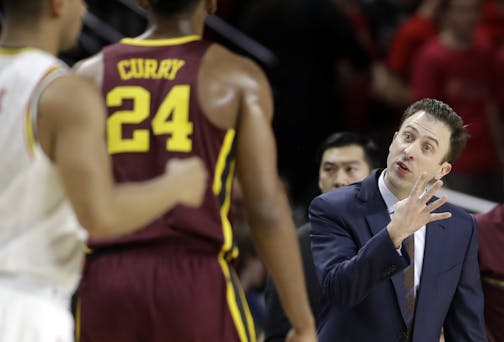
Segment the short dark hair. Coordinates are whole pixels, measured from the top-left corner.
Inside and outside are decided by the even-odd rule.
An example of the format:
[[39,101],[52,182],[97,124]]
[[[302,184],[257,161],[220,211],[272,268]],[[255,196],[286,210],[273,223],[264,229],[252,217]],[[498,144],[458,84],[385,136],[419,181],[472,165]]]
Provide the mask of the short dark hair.
[[40,0],[1,0],[2,8],[6,17],[9,17],[17,20],[18,21],[25,21],[29,20],[32,21],[41,14],[43,9],[45,5],[44,1]]
[[183,13],[190,13],[194,10],[201,0],[149,0],[150,8],[155,12],[167,15],[171,15]]
[[378,159],[378,154],[379,150],[375,142],[368,137],[358,133],[342,131],[344,132],[340,132],[334,133],[327,137],[320,146],[317,155],[317,167],[320,167],[320,162],[321,164],[323,154],[330,148],[336,148],[354,145],[360,146],[363,150],[364,154],[364,158],[370,169],[373,169],[379,166]]
[[427,98],[425,98],[415,102],[406,109],[401,119],[400,128],[406,119],[420,111],[424,111],[436,119],[447,125],[451,129],[450,143],[450,147],[448,152],[443,161],[447,161],[453,163],[460,156],[464,149],[469,136],[462,119],[449,105],[439,100]]

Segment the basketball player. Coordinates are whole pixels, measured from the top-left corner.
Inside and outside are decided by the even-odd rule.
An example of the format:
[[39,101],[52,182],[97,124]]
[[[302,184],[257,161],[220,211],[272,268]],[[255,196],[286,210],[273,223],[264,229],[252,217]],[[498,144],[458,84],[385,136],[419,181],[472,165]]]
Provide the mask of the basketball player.
[[[79,280],[84,252],[84,240],[87,234],[79,225],[85,226],[92,238],[109,238],[130,232],[144,225],[177,203],[195,206],[200,204],[207,175],[201,160],[173,161],[156,177],[143,183],[114,185],[104,139],[105,107],[98,91],[88,81],[69,74],[65,65],[53,55],[74,45],[80,29],[84,9],[82,0],[3,0],[4,18],[0,42],[0,197],[0,342],[73,342],[73,321],[69,308],[69,302]],[[183,183],[192,183],[190,188]]]
[[228,216],[232,180],[235,167],[242,185],[253,237],[277,284],[287,315],[293,326],[288,339],[294,341],[315,341],[314,322],[307,301],[300,262],[299,249],[288,203],[277,174],[275,143],[271,125],[273,105],[269,85],[265,76],[252,61],[238,56],[220,46],[201,40],[206,13],[215,9],[215,0],[153,0],[140,2],[148,9],[149,27],[141,37],[127,39],[106,48],[99,54],[79,64],[75,70],[91,79],[102,89],[108,109],[108,149],[112,156],[116,181],[146,180],[158,174],[166,161],[176,157],[201,156],[210,174],[203,205],[199,208],[176,207],[142,230],[121,239],[93,242],[87,270],[80,291],[80,323],[81,341],[255,341],[253,322],[235,273],[230,263],[237,255]]

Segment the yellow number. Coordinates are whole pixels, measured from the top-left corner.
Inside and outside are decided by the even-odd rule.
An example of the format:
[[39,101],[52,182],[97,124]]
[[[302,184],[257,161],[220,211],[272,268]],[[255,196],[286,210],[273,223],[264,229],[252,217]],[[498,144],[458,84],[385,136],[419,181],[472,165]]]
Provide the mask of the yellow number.
[[[107,124],[109,153],[132,152],[147,152],[150,147],[149,129],[137,129],[133,131],[132,138],[123,139],[122,128],[123,124],[139,124],[149,117],[149,111],[151,95],[145,88],[138,86],[120,86],[115,88],[107,94],[107,107],[120,106],[125,99],[131,99],[133,103],[133,110],[114,112],[109,118]],[[173,87],[164,99],[152,121],[152,130],[155,135],[170,134],[166,142],[167,151],[188,152],[192,150],[192,141],[188,136],[193,133],[193,125],[189,120],[190,85],[178,85]]]
[[144,152],[149,150],[149,131],[146,129],[137,129],[133,131],[131,138],[123,138],[122,133],[122,124],[139,124],[149,116],[150,93],[144,88],[136,86],[123,86],[115,88],[107,94],[106,100],[107,106],[112,107],[121,105],[125,99],[131,99],[133,102],[133,110],[118,111],[112,114],[107,121],[108,143],[108,147],[109,153],[132,152]]
[[[187,152],[191,151],[192,147],[192,141],[188,136],[193,133],[193,125],[189,120],[189,105],[190,87],[187,85],[178,85],[173,87],[160,106],[152,122],[152,127],[154,134],[158,135],[167,134],[171,134],[171,138],[167,139],[166,145],[166,149],[170,151]],[[168,120],[171,114],[171,120]]]

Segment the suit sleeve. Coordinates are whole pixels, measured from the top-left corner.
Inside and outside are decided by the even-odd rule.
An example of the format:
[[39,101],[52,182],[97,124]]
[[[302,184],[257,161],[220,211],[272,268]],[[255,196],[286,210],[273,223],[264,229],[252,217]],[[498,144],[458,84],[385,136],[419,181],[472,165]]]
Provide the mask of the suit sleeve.
[[[361,245],[358,236],[365,236],[361,230],[368,230],[367,226],[360,226],[352,220],[344,220],[333,211],[341,210],[324,198],[319,196],[312,203],[310,207],[311,239],[314,262],[317,273],[322,289],[325,298],[338,305],[352,307],[360,303],[372,290],[375,286],[407,266],[409,262],[407,255],[401,257],[395,249],[386,229],[383,229]],[[355,221],[359,220],[356,216]]]
[[472,342],[487,341],[484,319],[484,303],[477,257],[478,250],[477,227],[473,217],[472,222],[471,236],[468,248],[465,257],[459,282],[444,325],[445,339],[448,342],[470,341]]

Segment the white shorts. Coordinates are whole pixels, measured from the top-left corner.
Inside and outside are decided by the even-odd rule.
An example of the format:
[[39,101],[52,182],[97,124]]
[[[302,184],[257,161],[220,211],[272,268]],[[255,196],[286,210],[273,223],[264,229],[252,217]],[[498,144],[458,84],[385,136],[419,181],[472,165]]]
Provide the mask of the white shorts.
[[0,341],[5,342],[70,342],[74,341],[73,334],[73,318],[69,311],[63,307],[44,298],[40,298],[30,294],[13,290],[9,288],[0,287]]

